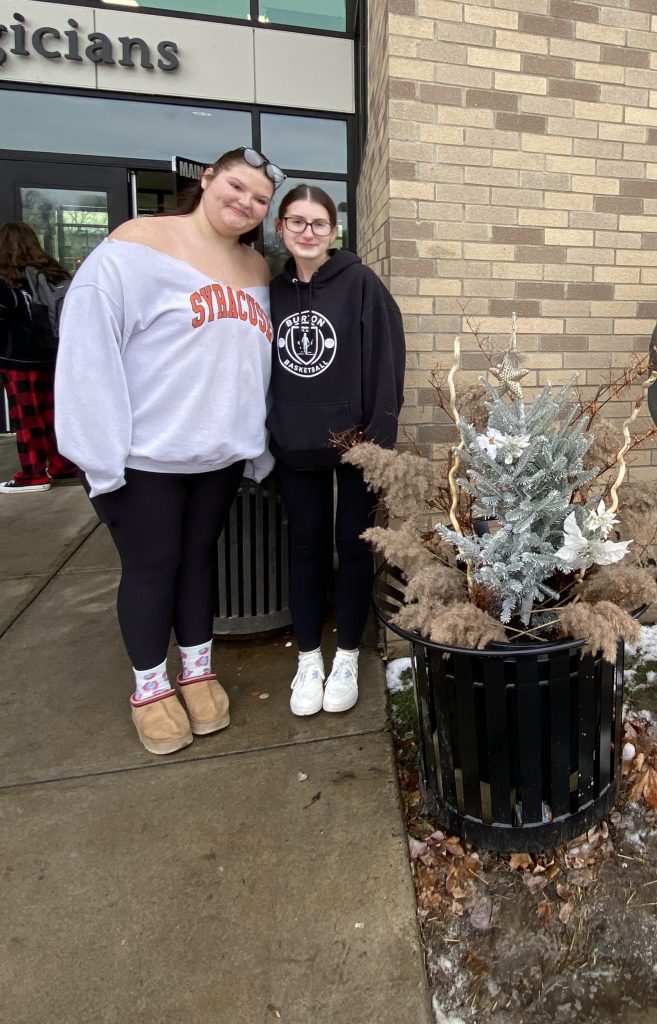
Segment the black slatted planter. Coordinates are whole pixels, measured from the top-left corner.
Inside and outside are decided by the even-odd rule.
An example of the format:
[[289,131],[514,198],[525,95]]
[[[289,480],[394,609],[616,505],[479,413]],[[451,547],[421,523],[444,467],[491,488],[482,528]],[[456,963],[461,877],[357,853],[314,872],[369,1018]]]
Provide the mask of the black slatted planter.
[[619,776],[623,683],[624,644],[619,643],[615,665],[581,652],[584,640],[523,644],[489,644],[485,650],[464,650],[440,645],[392,624],[390,619],[404,601],[403,584],[395,571],[384,565],[377,575],[374,608],[383,624],[410,642],[415,677],[420,739],[420,770],[427,809],[444,827],[477,846],[503,852],[544,850],[569,841],[602,819],[613,805]]

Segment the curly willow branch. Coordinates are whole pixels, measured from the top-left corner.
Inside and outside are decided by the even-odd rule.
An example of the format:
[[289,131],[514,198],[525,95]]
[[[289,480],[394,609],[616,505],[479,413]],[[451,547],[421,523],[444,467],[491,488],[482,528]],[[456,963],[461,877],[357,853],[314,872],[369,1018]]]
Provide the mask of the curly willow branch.
[[611,504],[609,511],[614,512],[618,509],[618,491],[626,474],[626,464],[624,456],[630,447],[632,442],[629,427],[634,422],[645,399],[648,389],[657,378],[657,371],[653,371],[648,379],[644,382],[641,392],[636,401],[633,413],[623,422],[623,434],[626,441],[617,454],[615,461],[619,466],[616,478],[610,489]]
[[[456,480],[460,464],[460,459],[458,453],[463,447],[464,443],[462,439],[455,451],[455,457],[448,476],[449,489],[452,501],[449,512],[450,520],[455,531],[458,535],[463,536],[463,531],[457,516],[459,494]],[[460,365],[460,337],[456,337],[454,343],[454,361],[448,375],[447,381],[449,392],[450,410],[454,423],[458,426],[459,414],[456,402],[456,394],[454,379]],[[471,561],[467,560],[466,565],[466,575],[469,592],[473,582]]]

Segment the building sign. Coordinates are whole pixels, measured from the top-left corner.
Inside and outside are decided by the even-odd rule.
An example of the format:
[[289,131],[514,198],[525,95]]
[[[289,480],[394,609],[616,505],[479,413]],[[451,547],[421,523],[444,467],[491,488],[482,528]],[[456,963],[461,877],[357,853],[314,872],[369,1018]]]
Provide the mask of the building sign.
[[177,43],[166,39],[155,44],[155,53],[143,38],[131,36],[119,36],[117,41],[101,32],[80,33],[78,22],[73,18],[67,19],[67,27],[64,31],[52,26],[32,27],[24,15],[15,12],[13,24],[0,26],[0,67],[13,57],[28,58],[34,54],[49,60],[67,60],[77,62],[88,60],[96,64],[111,65],[117,64],[128,69],[137,66],[147,70],[175,71],[179,64]]
[[204,164],[190,159],[177,156],[172,156],[172,167],[175,177],[175,189],[177,201],[180,201],[181,197],[200,181],[206,169],[212,163]]

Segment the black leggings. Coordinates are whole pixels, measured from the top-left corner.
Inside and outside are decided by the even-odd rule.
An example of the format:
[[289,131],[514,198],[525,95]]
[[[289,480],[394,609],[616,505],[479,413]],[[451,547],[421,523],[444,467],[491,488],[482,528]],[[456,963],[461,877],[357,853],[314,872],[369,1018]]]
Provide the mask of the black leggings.
[[286,504],[290,529],[290,602],[294,631],[301,651],[313,650],[320,645],[328,580],[332,562],[333,542],[333,494],[334,472],[337,479],[337,504],[335,518],[335,545],[339,555],[336,590],[337,642],[342,649],[356,649],[360,643],[368,615],[373,581],[373,556],[369,546],[359,535],[373,523],[378,497],[367,489],[361,470],[343,464],[333,469],[306,471],[291,470],[279,463],[277,470],[282,495]]
[[240,461],[224,469],[198,474],[171,474],[126,470],[126,485],[117,490],[91,499],[99,517],[108,527],[121,559],[122,571],[117,600],[118,619],[125,644],[134,668],[144,670],[158,665],[166,659],[172,627],[180,646],[198,645],[211,638],[216,594],[217,542],[243,474],[244,462]]

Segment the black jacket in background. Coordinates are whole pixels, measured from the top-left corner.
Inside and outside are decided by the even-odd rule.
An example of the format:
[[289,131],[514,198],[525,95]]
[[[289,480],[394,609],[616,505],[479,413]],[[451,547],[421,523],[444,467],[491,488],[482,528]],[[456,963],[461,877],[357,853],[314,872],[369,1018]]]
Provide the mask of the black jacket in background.
[[40,370],[55,369],[56,353],[32,320],[30,313],[30,302],[26,282],[24,288],[13,288],[0,278],[0,369],[26,370]]
[[274,333],[272,380],[272,405],[267,424],[271,432],[270,446],[274,456],[291,469],[307,470],[335,466],[340,462],[340,451],[330,443],[332,437],[354,429],[362,433],[364,439],[391,449],[396,441],[399,414],[403,401],[405,350],[402,316],[395,301],[374,272],[362,264],[360,258],[348,251],[335,251],[306,284],[296,278],[295,260],[291,257],[271,285],[271,310]]

